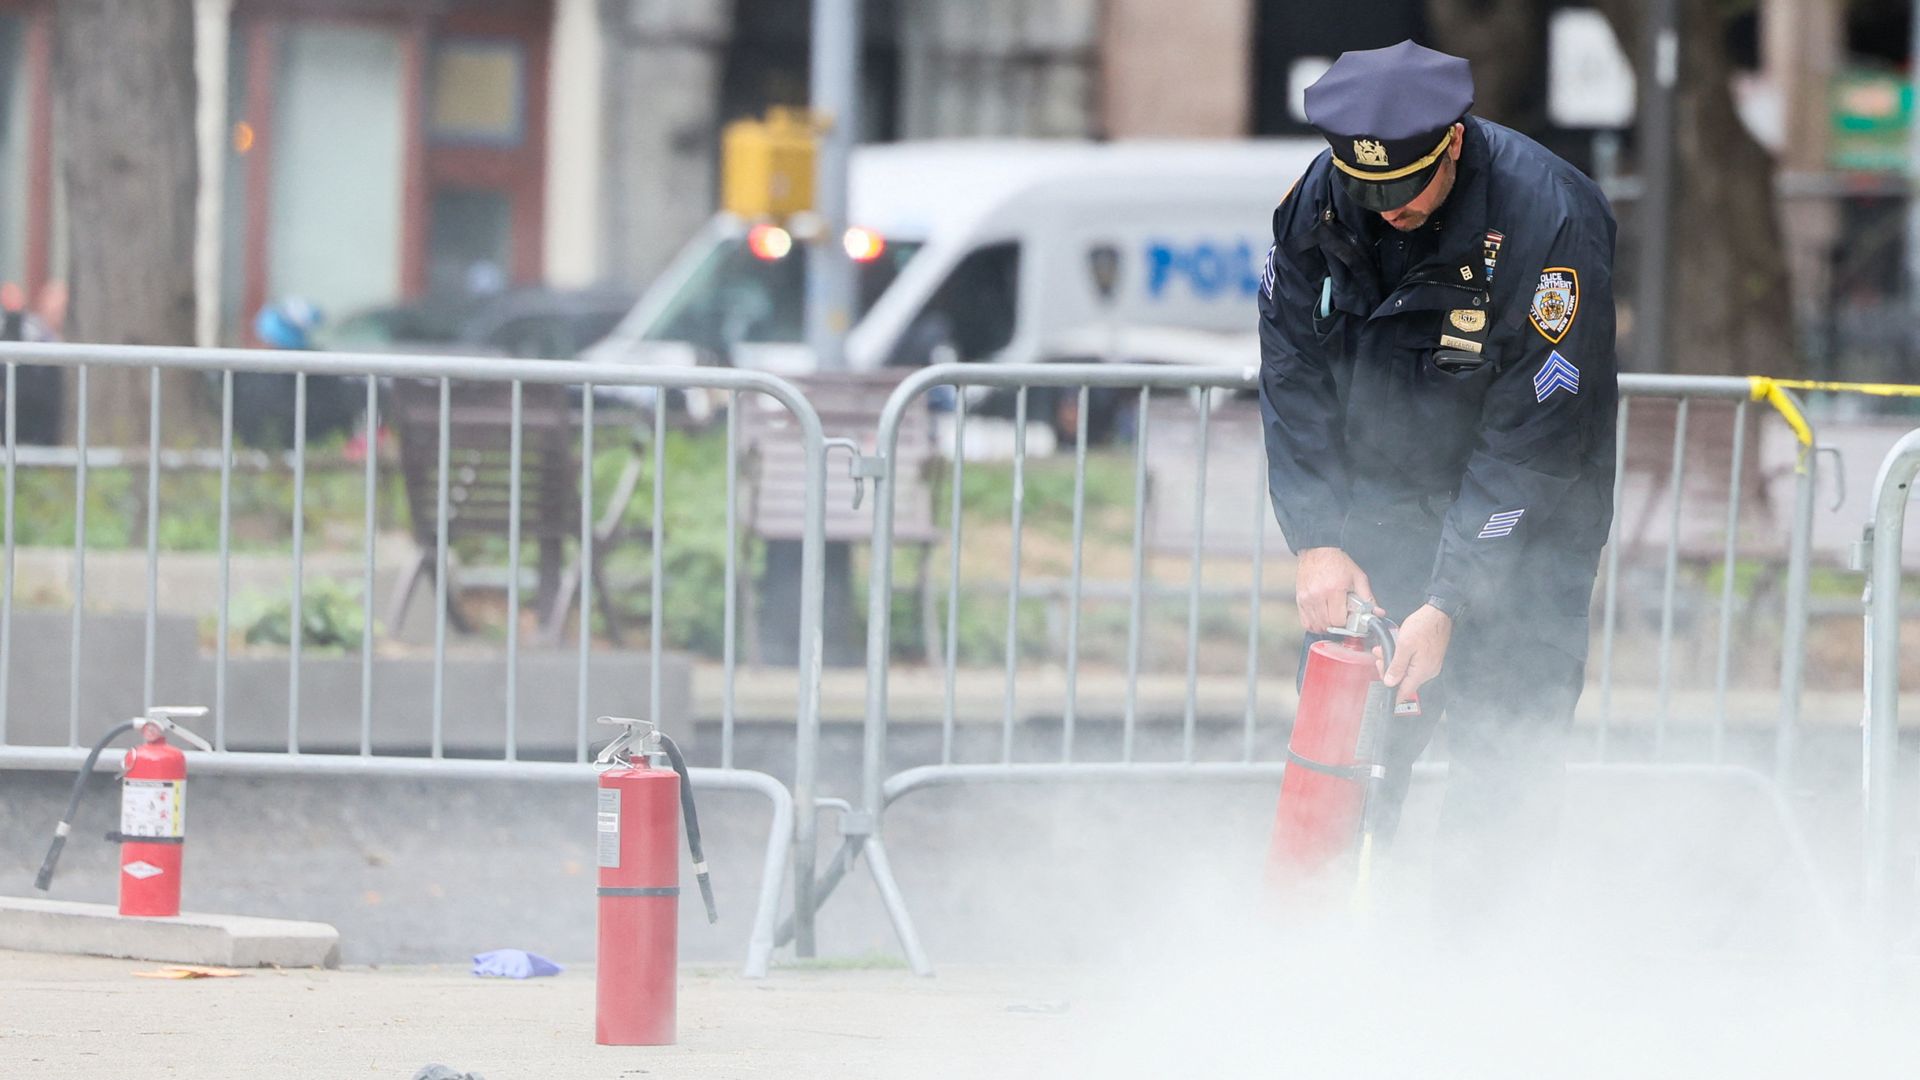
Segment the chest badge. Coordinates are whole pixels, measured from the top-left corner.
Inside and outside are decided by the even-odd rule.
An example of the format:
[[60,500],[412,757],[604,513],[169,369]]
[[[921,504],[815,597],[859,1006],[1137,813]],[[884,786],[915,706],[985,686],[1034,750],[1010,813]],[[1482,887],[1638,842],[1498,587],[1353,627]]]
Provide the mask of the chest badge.
[[1465,333],[1477,333],[1485,329],[1486,323],[1486,314],[1483,310],[1465,309],[1456,309],[1449,312],[1449,320],[1453,327]]
[[1550,267],[1543,270],[1529,309],[1529,319],[1537,331],[1551,343],[1558,344],[1567,334],[1577,314],[1579,303],[1579,288],[1577,272],[1569,267]]

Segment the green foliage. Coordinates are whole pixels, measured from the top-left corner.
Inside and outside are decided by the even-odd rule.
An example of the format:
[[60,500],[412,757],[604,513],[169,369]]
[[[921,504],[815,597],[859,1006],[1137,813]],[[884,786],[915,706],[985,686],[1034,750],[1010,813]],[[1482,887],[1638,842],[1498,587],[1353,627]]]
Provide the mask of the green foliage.
[[[1024,525],[1047,535],[1071,537],[1075,463],[1070,449],[1053,457],[1029,459],[1024,466]],[[1133,507],[1135,466],[1131,450],[1088,452],[1084,493],[1087,527],[1090,533],[1104,523],[1130,522]],[[1011,462],[968,462],[964,470],[961,508],[965,521],[1010,521],[1014,470]],[[936,482],[935,512],[941,525],[950,524],[951,495],[944,474]]]
[[[1007,632],[1007,604],[1003,586],[999,594],[991,597],[963,590],[958,608],[956,657],[960,666],[999,666],[1005,663]],[[918,660],[925,656],[925,633],[919,610],[919,597],[910,585],[912,579],[896,576],[896,591],[892,601],[892,652],[897,659]],[[1017,653],[1027,657],[1051,655],[1046,601],[1025,598],[1020,602],[1015,635]],[[943,587],[936,590],[933,602],[942,648],[948,624],[947,592]],[[861,611],[867,610],[865,598],[861,599]]]
[[[229,509],[232,551],[286,552],[291,546],[294,481],[290,470],[263,471],[242,468],[232,471]],[[216,552],[219,546],[220,478],[216,470],[164,471],[160,477],[158,539],[162,551]],[[89,469],[87,476],[87,546],[92,550],[141,549],[146,545],[147,476],[144,466]],[[75,522],[75,473],[71,469],[21,468],[16,471],[16,541],[22,546],[71,547]],[[364,512],[364,476],[359,466],[317,447],[309,461],[305,507],[308,548],[317,550],[328,540],[322,527],[331,522],[349,524],[356,546]],[[396,468],[386,468],[378,479],[379,528],[404,523],[403,479]]]
[[[351,650],[360,648],[367,622],[358,586],[327,579],[319,579],[305,583],[301,616],[304,646],[325,649]],[[292,641],[292,599],[287,595],[268,596],[249,592],[238,600],[235,623],[243,629],[245,642],[249,645],[290,645]]]
[[[662,636],[666,645],[710,656],[720,656],[724,647],[725,614],[724,591],[727,543],[725,435],[723,429],[696,433],[671,431],[666,435],[662,529]],[[616,582],[633,582],[629,588],[616,585],[614,600],[624,625],[645,627],[652,619],[652,528],[654,475],[650,449],[617,449],[596,453],[593,469],[596,507],[606,506],[632,453],[642,453],[644,468],[624,519],[624,536],[608,557],[609,577]],[[737,571],[743,581],[758,568],[744,549]]]

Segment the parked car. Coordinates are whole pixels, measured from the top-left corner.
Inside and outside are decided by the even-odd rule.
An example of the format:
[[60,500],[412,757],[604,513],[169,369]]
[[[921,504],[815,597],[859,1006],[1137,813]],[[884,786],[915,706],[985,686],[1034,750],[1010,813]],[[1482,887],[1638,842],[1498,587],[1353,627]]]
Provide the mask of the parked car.
[[[305,347],[334,352],[415,353],[522,358],[573,359],[588,345],[604,336],[631,308],[634,294],[610,288],[578,289],[525,288],[485,296],[437,297],[354,312],[337,320],[321,319],[297,343],[268,343],[293,348]],[[235,377],[235,431],[246,444],[264,448],[290,447],[295,389],[293,376],[244,372]],[[362,379],[318,376],[307,379],[307,436],[312,441],[354,429],[364,412],[365,391]]]
[[565,289],[537,288],[518,289],[480,297],[433,298],[356,312],[320,329],[318,347],[332,351],[363,352],[392,351],[504,356],[518,358],[573,359],[588,346],[606,336],[634,305],[634,293],[611,288]]

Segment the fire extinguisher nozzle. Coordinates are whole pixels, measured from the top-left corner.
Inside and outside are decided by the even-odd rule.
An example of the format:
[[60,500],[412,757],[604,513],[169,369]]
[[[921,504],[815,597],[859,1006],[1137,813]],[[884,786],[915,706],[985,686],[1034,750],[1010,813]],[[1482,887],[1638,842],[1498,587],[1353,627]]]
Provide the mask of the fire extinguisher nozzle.
[[68,827],[68,823],[62,821],[60,830],[54,838],[35,880],[35,888],[43,892],[49,890],[55,868],[65,845]]
[[704,871],[697,874],[697,880],[710,924],[717,923],[717,910],[709,876]]

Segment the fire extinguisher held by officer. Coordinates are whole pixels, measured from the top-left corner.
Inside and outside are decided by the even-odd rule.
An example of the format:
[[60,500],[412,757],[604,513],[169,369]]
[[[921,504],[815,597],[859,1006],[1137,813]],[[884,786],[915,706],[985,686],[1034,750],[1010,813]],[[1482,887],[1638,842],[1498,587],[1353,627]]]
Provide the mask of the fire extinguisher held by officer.
[[[1260,292],[1261,394],[1273,509],[1297,560],[1297,611],[1310,635],[1347,623],[1350,595],[1401,624],[1396,651],[1382,675],[1401,703],[1385,750],[1393,805],[1404,799],[1411,767],[1444,713],[1450,766],[1436,884],[1442,894],[1491,886],[1537,856],[1558,818],[1566,735],[1584,681],[1590,593],[1612,515],[1616,394],[1615,316],[1611,282],[1616,223],[1599,189],[1575,168],[1520,133],[1471,115],[1474,85],[1467,61],[1410,43],[1344,54],[1305,93],[1306,116],[1331,145],[1280,202]],[[1417,718],[1403,705],[1417,695]]]

